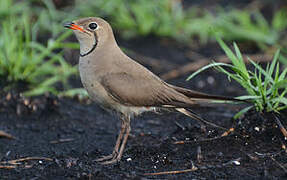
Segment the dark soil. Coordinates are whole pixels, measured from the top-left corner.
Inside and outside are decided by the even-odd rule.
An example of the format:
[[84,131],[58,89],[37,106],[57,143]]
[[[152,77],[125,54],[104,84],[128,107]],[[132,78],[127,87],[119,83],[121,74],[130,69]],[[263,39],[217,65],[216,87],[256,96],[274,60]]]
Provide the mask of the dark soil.
[[[11,98],[5,94],[1,94],[0,113],[0,129],[14,136],[15,139],[0,138],[0,161],[11,160],[26,157],[44,157],[49,158],[53,160],[31,160],[22,162],[11,169],[0,168],[0,179],[131,179],[149,178],[158,179],[245,179],[286,179],[287,157],[283,146],[286,142],[279,129],[275,125],[272,115],[266,117],[253,111],[249,112],[245,117],[236,121],[232,120],[233,115],[241,108],[236,105],[218,105],[211,107],[197,108],[193,109],[204,118],[225,128],[235,127],[235,132],[223,137],[219,137],[224,131],[216,128],[207,126],[207,131],[202,131],[201,126],[194,120],[176,112],[163,112],[159,114],[147,113],[137,118],[132,121],[132,133],[129,138],[122,160],[119,164],[103,166],[93,161],[97,158],[111,153],[114,145],[119,128],[119,120],[92,103],[75,99],[58,98],[50,96],[42,96],[28,100],[12,94]],[[151,37],[144,40],[139,39],[131,42],[120,42],[121,45],[134,50],[138,53],[150,56],[157,59],[162,66],[153,66],[149,64],[143,64],[158,74],[164,73],[173,67],[164,68],[167,63],[172,64],[176,67],[192,61],[186,55],[190,49],[174,42],[157,40]],[[212,70],[195,77],[191,82],[186,82],[184,76],[169,81],[170,83],[213,94],[233,96],[241,95],[245,92],[234,82],[230,82],[223,76]],[[193,165],[199,169],[190,172],[168,175],[145,175],[145,173],[180,170],[190,169]],[[196,50],[205,56],[210,56],[203,47]],[[73,85],[80,86],[79,78],[74,78]],[[221,54],[217,47],[212,47],[217,54]],[[66,53],[67,58],[77,52]],[[285,117],[279,117],[282,122],[286,122]]]
[[[278,128],[273,114],[259,113],[252,110],[239,120],[232,120],[233,115],[241,109],[242,105],[217,105],[195,108],[194,111],[207,120],[227,129],[234,127],[235,131],[221,138],[224,130],[208,126],[204,132],[197,121],[178,113],[173,112],[147,113],[132,120],[132,133],[129,138],[122,160],[114,165],[100,165],[93,160],[99,157],[111,153],[117,137],[120,122],[118,118],[109,114],[88,100],[59,98],[48,95],[33,98],[28,100],[15,93],[8,95],[1,92],[0,97],[0,130],[13,135],[15,139],[0,138],[0,179],[287,179],[287,170],[286,141]],[[123,47],[134,51],[138,54],[128,54],[139,61],[143,55],[156,59],[156,63],[144,60],[140,62],[158,75],[162,74],[199,58],[194,52],[198,53],[201,57],[206,57],[210,59],[223,53],[217,44],[208,44],[203,47],[196,44],[184,45],[165,39],[160,40],[153,37],[147,37],[126,41],[120,40],[119,44]],[[185,81],[187,76],[171,79],[167,82],[177,85],[208,93],[229,96],[237,96],[245,93],[235,82],[229,82],[223,75],[211,70],[199,75],[189,82]],[[183,1],[185,8],[195,4],[201,7],[208,8],[216,7],[218,3],[227,7],[231,6],[243,8],[254,1],[249,0],[239,1],[221,0],[217,2],[207,1]],[[262,9],[265,16],[270,18],[271,11],[275,11],[277,7],[287,4],[280,0],[275,3],[266,0]],[[78,51],[66,50],[65,57],[72,65],[77,63]],[[243,44],[240,48],[245,53],[258,53],[258,49],[252,44]],[[36,157],[36,160],[22,161],[18,164],[6,164],[2,162],[27,157]],[[54,0],[56,7],[60,8],[69,5],[74,1],[60,0]],[[146,173],[175,171],[179,174],[159,175],[146,175]],[[286,128],[287,112],[276,115]],[[81,87],[79,77],[73,77],[70,83],[75,87]],[[190,172],[183,173],[182,170],[192,169]],[[0,80],[0,89],[4,82]],[[75,41],[74,36],[70,39]]]

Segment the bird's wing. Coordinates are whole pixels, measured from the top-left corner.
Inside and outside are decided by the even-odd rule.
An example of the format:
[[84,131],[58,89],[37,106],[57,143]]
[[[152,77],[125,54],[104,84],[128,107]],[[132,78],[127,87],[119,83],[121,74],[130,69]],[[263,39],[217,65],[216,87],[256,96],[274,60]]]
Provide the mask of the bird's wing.
[[122,104],[130,106],[147,106],[152,107],[150,106],[159,107],[189,107],[195,103],[184,95],[176,91],[172,88],[168,86],[160,80],[151,76],[147,77],[143,76],[136,76],[123,72],[121,73],[115,73],[104,75],[101,79],[101,83],[105,89],[114,100]]
[[188,89],[175,86],[169,84],[169,86],[180,93],[181,93],[190,98],[196,100],[214,100],[229,101],[233,101],[244,102],[244,101],[230,97],[214,95],[207,94],[196,91],[195,91]]

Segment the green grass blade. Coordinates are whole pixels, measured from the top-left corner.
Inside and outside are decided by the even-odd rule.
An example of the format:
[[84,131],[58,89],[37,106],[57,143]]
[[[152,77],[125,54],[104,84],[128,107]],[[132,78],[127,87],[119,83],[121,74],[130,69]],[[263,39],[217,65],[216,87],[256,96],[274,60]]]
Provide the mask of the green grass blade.
[[236,119],[237,119],[247,112],[252,108],[255,106],[249,106],[245,108],[244,108],[237,113],[235,114],[233,118]]
[[233,67],[231,65],[223,63],[214,63],[210,64],[201,68],[189,76],[186,80],[188,81],[194,77],[198,74],[210,68],[218,66],[222,66]]
[[269,70],[268,74],[272,75],[274,71],[275,66],[278,61],[279,53],[280,55],[280,50],[277,50],[274,56],[271,64]]

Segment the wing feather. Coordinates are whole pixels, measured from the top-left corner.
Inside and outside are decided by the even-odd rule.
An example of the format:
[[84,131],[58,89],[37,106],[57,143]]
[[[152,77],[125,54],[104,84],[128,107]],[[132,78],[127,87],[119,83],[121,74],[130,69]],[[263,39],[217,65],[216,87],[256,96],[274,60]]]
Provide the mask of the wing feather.
[[101,79],[101,83],[106,90],[113,99],[122,104],[130,106],[135,106],[162,107],[168,105],[174,107],[183,107],[190,106],[195,103],[184,95],[178,92],[172,88],[168,86],[162,81],[158,79],[151,76],[150,77],[134,76],[128,74],[124,72],[121,73],[114,73],[105,75]]

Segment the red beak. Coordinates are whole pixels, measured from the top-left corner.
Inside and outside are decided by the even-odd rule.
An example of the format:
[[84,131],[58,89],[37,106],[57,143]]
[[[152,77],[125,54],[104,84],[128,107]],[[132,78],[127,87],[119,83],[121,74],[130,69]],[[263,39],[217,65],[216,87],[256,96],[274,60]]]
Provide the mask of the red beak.
[[74,30],[78,30],[84,32],[85,32],[84,29],[77,25],[72,22],[71,22],[64,24],[64,27]]

